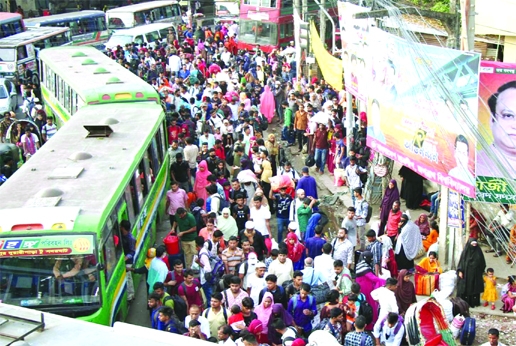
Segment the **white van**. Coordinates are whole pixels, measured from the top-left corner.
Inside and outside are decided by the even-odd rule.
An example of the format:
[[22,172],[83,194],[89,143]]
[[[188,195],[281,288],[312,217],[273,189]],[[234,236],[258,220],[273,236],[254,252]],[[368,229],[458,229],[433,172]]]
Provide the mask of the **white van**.
[[124,47],[126,44],[134,42],[139,45],[144,42],[146,42],[148,47],[154,48],[157,43],[166,42],[169,29],[172,29],[177,38],[177,32],[173,23],[155,23],[128,29],[123,29],[115,31],[106,44],[105,43],[106,48],[114,49],[118,46]]

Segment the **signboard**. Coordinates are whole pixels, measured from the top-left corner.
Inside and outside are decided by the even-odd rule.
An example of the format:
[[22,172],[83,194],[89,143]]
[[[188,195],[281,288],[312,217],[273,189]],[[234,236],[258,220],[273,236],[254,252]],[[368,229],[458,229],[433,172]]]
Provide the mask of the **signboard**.
[[449,189],[448,212],[448,226],[451,228],[458,228],[464,225],[464,202],[460,194],[454,191],[450,190]]
[[45,256],[68,255],[84,255],[93,253],[94,243],[93,235],[60,235],[57,236],[23,237],[0,238],[0,258],[26,256]]
[[478,123],[481,141],[479,141],[476,170],[477,200],[489,202],[516,204],[516,198],[516,64],[482,61],[480,71],[479,108]]

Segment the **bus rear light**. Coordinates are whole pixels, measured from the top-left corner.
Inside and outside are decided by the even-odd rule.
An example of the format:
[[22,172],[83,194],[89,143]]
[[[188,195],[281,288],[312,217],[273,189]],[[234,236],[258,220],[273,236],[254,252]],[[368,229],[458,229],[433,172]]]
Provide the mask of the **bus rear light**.
[[145,95],[141,92],[137,92],[135,95],[136,98],[143,98],[144,96]]
[[150,101],[156,102],[159,100],[155,97],[148,97],[147,100]]
[[105,94],[102,96],[102,100],[110,100],[111,98],[111,96],[107,94]]
[[11,231],[15,231],[34,230],[41,230],[43,229],[43,225],[41,224],[17,224],[12,226]]

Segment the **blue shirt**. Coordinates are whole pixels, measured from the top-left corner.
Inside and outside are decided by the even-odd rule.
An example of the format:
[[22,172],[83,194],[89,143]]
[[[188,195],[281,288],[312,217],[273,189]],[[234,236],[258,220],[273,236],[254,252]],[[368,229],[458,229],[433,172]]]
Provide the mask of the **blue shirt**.
[[[302,327],[306,331],[312,331],[312,326],[311,322],[317,313],[316,300],[314,296],[308,295],[304,303],[301,299],[299,293],[290,299],[288,306],[287,311],[292,315],[296,325]],[[302,311],[306,309],[310,310],[313,313],[310,315],[305,315]]]
[[308,250],[308,257],[310,257],[313,259],[318,256],[322,254],[322,248],[326,241],[324,238],[320,237],[312,237],[307,239],[306,243],[306,247]]
[[161,306],[157,308],[153,310],[152,310],[150,318],[151,320],[151,327],[154,329],[160,330],[164,330],[164,328],[163,324],[159,319],[158,317]]
[[310,176],[304,176],[300,178],[298,182],[297,189],[304,189],[306,197],[310,196],[316,199],[318,199],[317,186],[314,177]]

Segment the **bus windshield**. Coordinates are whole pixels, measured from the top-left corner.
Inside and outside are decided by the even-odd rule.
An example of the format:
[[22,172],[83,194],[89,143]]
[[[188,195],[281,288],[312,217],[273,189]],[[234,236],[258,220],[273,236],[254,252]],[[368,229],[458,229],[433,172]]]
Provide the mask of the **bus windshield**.
[[97,265],[98,261],[93,252],[93,235],[82,235],[80,236],[48,236],[40,237],[0,239],[0,299],[5,303],[22,306],[43,308],[72,305],[89,306],[100,304],[100,295]]
[[114,34],[109,40],[107,46],[116,48],[118,46],[124,47],[127,44],[132,42],[133,37],[130,35],[121,35]]
[[0,61],[8,62],[12,62],[16,60],[16,50],[12,48],[0,48]]
[[278,40],[278,28],[277,24],[273,23],[267,23],[251,20],[240,20],[240,38],[243,42],[253,44],[269,45],[273,45],[277,44]]

